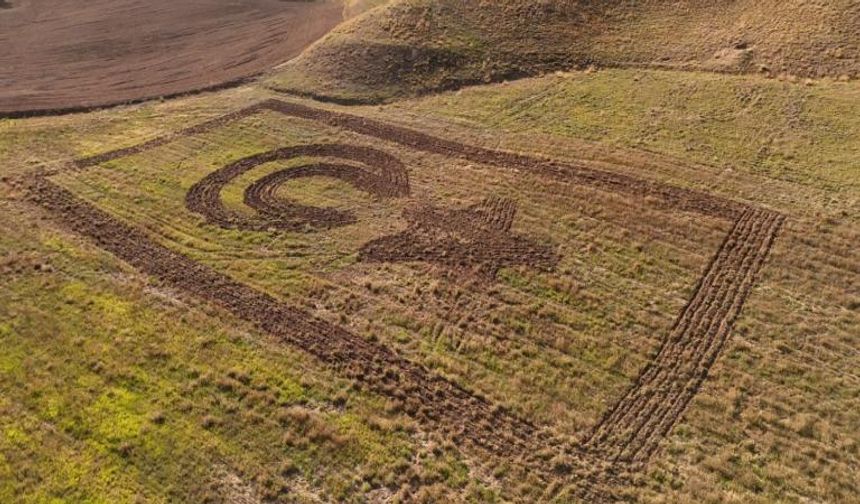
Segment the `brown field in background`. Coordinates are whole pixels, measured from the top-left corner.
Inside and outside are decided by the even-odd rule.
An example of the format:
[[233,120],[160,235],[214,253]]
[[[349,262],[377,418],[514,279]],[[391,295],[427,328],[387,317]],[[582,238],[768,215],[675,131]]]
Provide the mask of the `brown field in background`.
[[173,95],[235,83],[260,73],[299,54],[305,47],[342,21],[343,9],[341,2],[325,0],[311,2],[271,0],[228,2],[218,0],[186,1],[99,0],[86,2],[55,2],[43,0],[12,0],[0,13],[0,116],[20,116],[77,110]]

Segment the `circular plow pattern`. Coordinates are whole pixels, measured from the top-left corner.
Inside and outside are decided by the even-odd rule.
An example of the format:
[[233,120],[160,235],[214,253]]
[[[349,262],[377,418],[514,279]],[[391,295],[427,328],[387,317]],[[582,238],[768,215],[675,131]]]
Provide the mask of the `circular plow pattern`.
[[[369,194],[381,198],[401,197],[409,194],[408,174],[404,166],[397,158],[374,148],[336,144],[314,144],[280,148],[243,158],[213,172],[191,187],[186,197],[186,205],[188,209],[203,216],[208,222],[222,227],[249,230],[279,230],[294,231],[327,229],[354,223],[356,219],[351,211],[302,205],[279,196],[279,188],[289,181],[309,177],[330,177],[344,181]],[[256,211],[255,215],[247,215],[227,208],[221,200],[221,192],[231,182],[248,171],[270,162],[295,160],[302,158],[315,158],[319,159],[305,164],[276,171],[260,178],[246,188],[243,203]]]

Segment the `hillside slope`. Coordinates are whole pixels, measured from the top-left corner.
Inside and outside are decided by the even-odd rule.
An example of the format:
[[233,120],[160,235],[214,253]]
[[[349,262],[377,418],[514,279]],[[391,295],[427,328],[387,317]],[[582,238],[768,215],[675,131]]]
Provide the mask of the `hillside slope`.
[[397,0],[343,25],[288,65],[271,80],[271,87],[343,103],[384,101],[392,98],[593,65],[602,66],[640,66],[739,73],[762,73],[773,76],[855,78],[860,70],[860,3],[855,0],[735,0],[726,2],[641,0],[615,0],[598,2],[587,0],[559,0],[490,2],[481,0]]

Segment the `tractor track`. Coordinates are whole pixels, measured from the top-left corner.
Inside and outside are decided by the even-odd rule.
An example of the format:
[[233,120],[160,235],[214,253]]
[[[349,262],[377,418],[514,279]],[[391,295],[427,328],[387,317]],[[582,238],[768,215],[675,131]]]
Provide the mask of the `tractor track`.
[[[213,303],[282,342],[300,348],[366,388],[398,402],[419,423],[467,447],[509,459],[546,483],[561,479],[575,484],[574,495],[589,502],[612,500],[613,488],[624,482],[628,473],[642,468],[681,417],[703,383],[726,342],[785,219],[781,214],[697,191],[545,159],[475,147],[373,120],[275,100],[269,100],[143,144],[74,161],[67,169],[78,170],[161,146],[175,139],[202,133],[265,110],[319,122],[423,151],[505,168],[517,168],[578,184],[640,197],[659,206],[730,220],[735,223],[705,269],[690,298],[655,355],[623,397],[611,407],[596,426],[576,444],[557,439],[549,430],[525,420],[383,346],[230,278],[165,247],[140,230],[99,209],[49,179],[55,172],[39,172],[22,181],[30,200],[53,215],[56,220],[141,271],[189,295]],[[219,188],[243,172],[264,162],[300,156],[347,159],[351,164],[319,162],[298,167],[303,177],[318,174],[339,177],[379,197],[394,197],[409,194],[408,177],[400,162],[376,149],[339,145],[313,145],[279,149],[239,160],[207,176],[188,193],[186,204],[211,222],[220,223]],[[458,230],[465,219],[485,233],[509,233],[516,209],[513,201],[492,198],[466,209],[422,216]],[[263,221],[286,211],[288,220],[304,211],[273,193],[289,177],[283,169],[255,182],[246,192],[245,199]],[[537,453],[550,447],[564,462],[551,465]],[[229,214],[226,225],[237,225]],[[313,225],[314,216],[301,218]]]
[[654,453],[659,442],[678,420],[701,386],[721,350],[767,256],[783,220],[783,216],[764,210],[750,209],[740,217],[709,264],[692,297],[679,316],[655,357],[640,375],[622,399],[603,417],[583,444],[589,451],[601,454],[611,460],[629,463],[643,463]]

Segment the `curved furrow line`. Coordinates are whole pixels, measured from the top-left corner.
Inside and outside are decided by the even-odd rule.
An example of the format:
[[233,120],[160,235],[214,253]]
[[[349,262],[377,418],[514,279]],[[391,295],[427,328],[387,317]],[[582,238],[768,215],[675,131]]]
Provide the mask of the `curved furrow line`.
[[[387,153],[373,148],[336,144],[312,144],[279,148],[246,157],[233,162],[209,174],[190,188],[186,196],[186,207],[191,211],[202,215],[208,222],[222,227],[262,231],[274,229],[280,230],[299,231],[309,228],[324,229],[355,223],[355,217],[349,212],[332,209],[311,207],[297,204],[287,200],[280,200],[274,195],[279,187],[289,180],[307,177],[322,176],[338,178],[382,199],[409,195],[408,177],[405,167],[399,160]],[[247,172],[266,163],[289,160],[303,157],[339,158],[364,165],[358,166],[347,164],[322,162],[280,170],[265,176],[245,189],[244,202],[257,211],[255,216],[247,216],[229,209],[221,202],[221,192],[230,182]]]
[[[333,126],[421,151],[503,168],[518,168],[561,181],[643,198],[647,203],[734,221],[731,229],[709,261],[692,294],[651,360],[628,390],[578,445],[555,439],[551,433],[380,345],[237,281],[156,242],[142,229],[128,225],[51,181],[48,171],[25,181],[30,199],[53,215],[60,222],[158,281],[218,306],[283,343],[300,348],[359,385],[395,401],[419,423],[471,449],[511,460],[548,484],[560,478],[575,482],[574,495],[588,502],[608,501],[629,470],[643,466],[681,417],[721,353],[785,218],[781,215],[704,193],[610,172],[518,154],[472,146],[361,117],[272,100],[268,101],[135,146],[77,160],[65,169],[78,170],[159,147],[181,137],[199,134],[266,110]],[[311,145],[287,147],[246,157],[213,172],[192,187],[186,198],[186,206],[216,224],[266,230],[283,224],[285,230],[298,221],[340,221],[326,210],[301,206],[280,197],[277,189],[290,178],[319,175],[338,177],[377,197],[395,197],[409,194],[408,173],[400,162],[386,153],[366,147],[343,145]],[[462,210],[419,209],[412,212],[410,226],[404,233],[385,238],[389,257],[373,247],[364,249],[366,258],[428,258],[449,266],[477,260],[492,275],[497,266],[524,260],[537,264],[554,264],[556,255],[511,232],[516,206],[511,199],[491,198]],[[324,158],[314,163],[277,172],[260,179],[245,190],[245,203],[256,211],[255,217],[237,216],[220,202],[220,190],[236,177],[260,164],[298,156]],[[542,453],[548,448],[566,460],[549,465]],[[442,255],[439,236],[460,240]],[[328,160],[336,157],[359,165]],[[476,243],[460,241],[466,235]]]
[[540,449],[548,438],[535,426],[446,379],[433,374],[421,365],[399,356],[388,347],[369,341],[300,309],[285,304],[194,261],[155,242],[147,235],[78,198],[69,191],[40,176],[30,182],[28,190],[30,200],[52,213],[59,221],[141,271],[178,290],[214,303],[237,317],[250,322],[277,339],[306,351],[328,365],[373,391],[402,402],[404,410],[422,423],[449,436],[456,441],[501,457],[517,458]]

